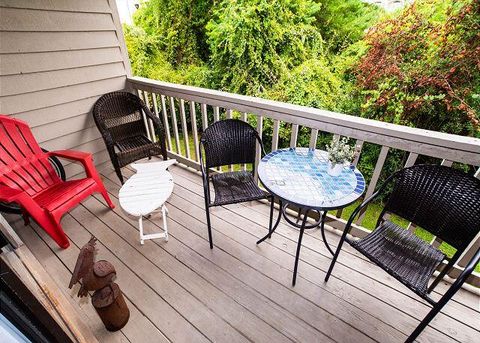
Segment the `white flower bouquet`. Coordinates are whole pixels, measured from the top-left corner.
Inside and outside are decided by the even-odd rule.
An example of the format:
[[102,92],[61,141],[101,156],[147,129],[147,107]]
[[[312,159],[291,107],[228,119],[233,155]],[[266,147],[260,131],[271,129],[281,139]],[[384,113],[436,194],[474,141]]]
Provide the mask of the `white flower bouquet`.
[[348,144],[349,140],[347,137],[336,140],[332,140],[332,142],[326,146],[326,150],[328,153],[328,158],[330,163],[328,171],[330,175],[335,176],[339,175],[343,169],[344,165],[351,163],[354,157],[355,152],[355,148]]

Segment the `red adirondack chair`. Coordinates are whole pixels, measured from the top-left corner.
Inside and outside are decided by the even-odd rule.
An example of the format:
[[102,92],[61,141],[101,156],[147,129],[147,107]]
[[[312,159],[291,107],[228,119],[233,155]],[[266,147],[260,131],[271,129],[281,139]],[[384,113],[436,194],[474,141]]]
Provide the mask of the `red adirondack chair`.
[[[110,208],[115,208],[94,166],[91,154],[79,151],[63,150],[51,152],[43,152],[36,141],[27,123],[4,115],[0,115],[0,202],[14,202],[20,205],[25,215],[31,216],[56,242],[62,248],[67,248],[70,244],[68,239],[60,225],[61,218],[65,213],[95,192],[101,193]],[[64,181],[57,175],[48,159],[51,155],[83,163],[87,177],[68,181]]]

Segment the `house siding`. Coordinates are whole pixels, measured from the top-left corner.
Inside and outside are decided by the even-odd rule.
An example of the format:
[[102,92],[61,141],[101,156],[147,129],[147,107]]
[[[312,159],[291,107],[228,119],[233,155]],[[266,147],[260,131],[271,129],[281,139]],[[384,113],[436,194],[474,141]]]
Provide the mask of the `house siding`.
[[[116,5],[114,0],[59,0],[55,1],[35,0],[0,0],[0,112],[28,122],[41,146],[49,150],[64,149],[74,149],[92,152],[97,165],[109,160],[104,144],[92,118],[91,109],[98,97],[107,92],[124,89],[126,85],[126,78],[131,72]],[[68,176],[72,176],[82,171],[82,166],[64,161]]]

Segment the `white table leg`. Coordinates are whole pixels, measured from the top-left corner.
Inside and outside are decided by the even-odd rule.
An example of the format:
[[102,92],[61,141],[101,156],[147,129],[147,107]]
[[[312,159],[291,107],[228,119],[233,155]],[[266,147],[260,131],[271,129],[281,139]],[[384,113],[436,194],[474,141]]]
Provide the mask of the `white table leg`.
[[143,220],[142,222],[143,216],[140,216],[139,219],[139,226],[140,238],[140,242],[143,246],[144,242],[143,225]]
[[167,220],[168,210],[165,205],[162,205],[161,209],[163,222],[163,230],[164,232],[149,234],[144,234],[143,229],[143,216],[140,216],[139,219],[140,243],[143,245],[145,240],[151,239],[164,238],[166,242],[167,240],[168,242],[168,233]]
[[163,226],[165,237],[165,241],[168,241],[168,233],[167,220],[166,216],[167,218],[168,211],[165,205],[162,205],[162,210],[163,224],[164,228]]

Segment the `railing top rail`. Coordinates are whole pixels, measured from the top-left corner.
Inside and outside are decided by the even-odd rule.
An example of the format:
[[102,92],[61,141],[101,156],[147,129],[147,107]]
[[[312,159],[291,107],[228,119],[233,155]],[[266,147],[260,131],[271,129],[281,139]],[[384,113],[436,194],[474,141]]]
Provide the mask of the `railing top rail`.
[[478,166],[480,162],[480,139],[471,137],[450,134],[399,125],[308,107],[254,97],[196,87],[163,82],[141,77],[129,77],[128,81],[135,87],[189,100],[200,101],[208,104],[271,117],[329,132],[346,135],[352,137],[401,149]]

